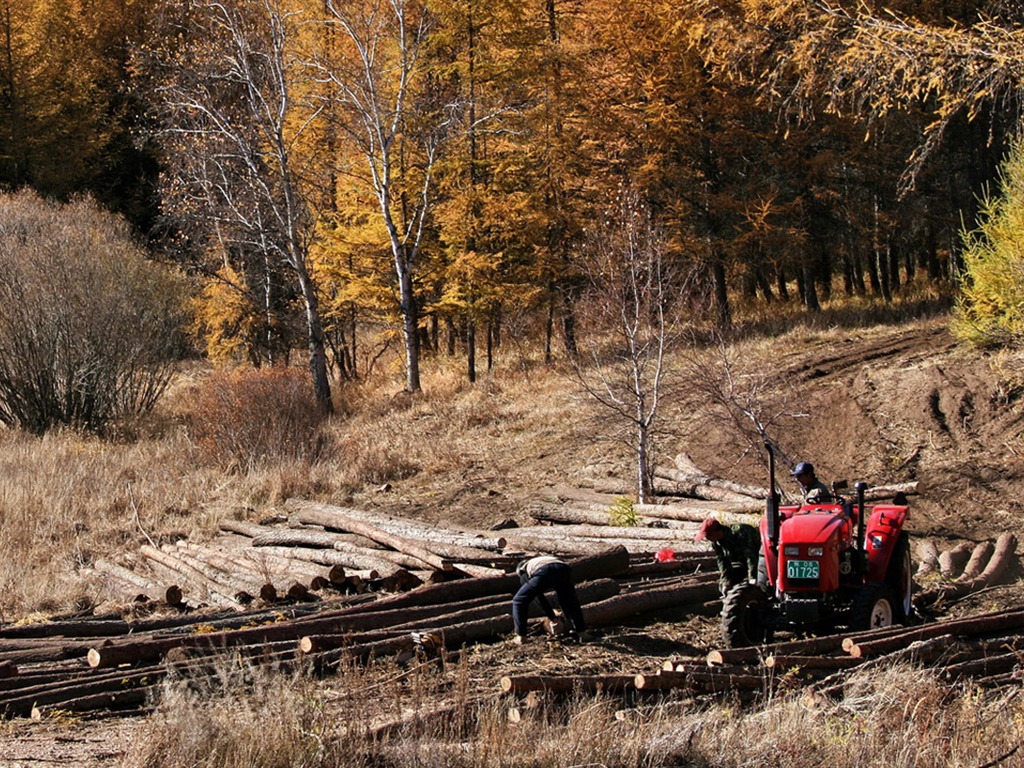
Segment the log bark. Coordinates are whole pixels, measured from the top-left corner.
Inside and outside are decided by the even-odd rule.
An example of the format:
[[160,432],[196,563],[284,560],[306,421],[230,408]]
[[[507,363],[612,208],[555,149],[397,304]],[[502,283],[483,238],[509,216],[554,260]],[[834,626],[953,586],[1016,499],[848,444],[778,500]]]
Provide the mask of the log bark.
[[810,655],[789,655],[773,654],[765,658],[763,663],[766,668],[774,669],[781,672],[793,668],[817,670],[839,670],[854,667],[861,663],[859,659],[851,657],[841,657]]
[[604,540],[610,539],[620,543],[624,540],[634,539],[659,543],[676,540],[689,542],[698,529],[696,525],[681,529],[671,529],[589,524],[570,524],[554,526],[528,526],[509,532],[511,538],[522,535],[538,537],[568,537],[575,538],[580,537]]
[[537,537],[519,534],[509,530],[507,538],[509,548],[514,548],[524,554],[528,552],[533,553],[553,554],[559,556],[586,556],[598,553],[606,548],[606,544],[598,541],[577,541],[545,537]]
[[702,673],[694,671],[670,672],[662,670],[655,674],[637,674],[634,679],[634,684],[639,691],[658,691],[676,689],[686,689],[701,692],[727,692],[739,690],[757,691],[766,686],[767,682],[763,676],[739,673],[708,671]]
[[599,627],[618,623],[627,618],[637,615],[655,611],[699,605],[718,593],[717,584],[704,584],[690,585],[685,583],[666,587],[655,587],[632,591],[586,606],[583,611],[588,627]]
[[712,666],[727,664],[761,664],[763,658],[770,654],[803,655],[812,655],[833,653],[841,651],[845,637],[842,633],[771,644],[764,647],[758,647],[731,649],[716,649],[709,652],[706,657],[707,665]]
[[[441,542],[430,538],[430,529],[422,526],[413,528],[408,536],[393,533],[389,524],[379,516],[345,508],[293,499],[289,499],[284,506],[301,521],[358,534],[403,553],[420,559],[427,564],[439,570],[450,570],[452,558],[470,562],[477,558],[485,558],[488,554],[482,551],[482,547],[469,547],[462,544]],[[457,554],[438,555],[440,549]],[[489,541],[480,537],[481,542]]]

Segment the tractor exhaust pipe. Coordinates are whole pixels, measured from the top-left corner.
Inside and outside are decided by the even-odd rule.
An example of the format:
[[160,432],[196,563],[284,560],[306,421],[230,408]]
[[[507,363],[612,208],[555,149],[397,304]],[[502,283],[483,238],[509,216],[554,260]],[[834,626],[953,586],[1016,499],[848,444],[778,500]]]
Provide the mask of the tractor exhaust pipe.
[[776,478],[775,455],[770,441],[765,441],[765,445],[768,452],[769,462],[769,493],[766,503],[767,534],[773,548],[777,548],[778,544],[780,523],[779,518],[779,495],[776,489]]
[[863,564],[866,564],[866,557],[864,557],[865,547],[866,523],[865,493],[868,486],[866,482],[858,481],[855,486],[858,514],[857,541],[857,551],[861,555]]

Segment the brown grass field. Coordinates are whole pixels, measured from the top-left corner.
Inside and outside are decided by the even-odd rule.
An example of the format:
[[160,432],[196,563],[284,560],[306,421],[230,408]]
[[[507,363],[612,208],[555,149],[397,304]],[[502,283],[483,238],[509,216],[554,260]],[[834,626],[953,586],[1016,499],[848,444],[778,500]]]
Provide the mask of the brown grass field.
[[[637,672],[676,649],[705,649],[718,631],[713,618],[667,616],[607,633],[591,647],[496,646],[467,649],[444,665],[401,668],[382,662],[325,680],[226,666],[204,690],[171,681],[158,705],[142,718],[0,722],[0,767],[60,763],[87,766],[474,766],[609,766],[657,768],[672,766],[1024,766],[1024,704],[1019,690],[992,692],[941,683],[929,671],[903,665],[857,673],[841,701],[826,703],[793,696],[717,702],[667,699],[658,706],[634,708],[615,719],[624,702],[611,697],[583,697],[536,709],[514,725],[495,690],[500,670],[537,671],[554,663]],[[384,368],[377,379],[337,389],[338,412],[315,442],[294,442],[287,432],[275,444],[227,455],[209,437],[208,371],[197,367],[183,372],[155,415],[117,439],[103,441],[69,432],[39,438],[0,432],[0,621],[9,622],[112,606],[114,597],[78,574],[93,559],[132,551],[147,541],[209,537],[226,514],[256,519],[278,511],[286,498],[301,497],[482,528],[509,518],[528,523],[531,494],[554,482],[576,485],[632,477],[631,456],[608,432],[609,418],[556,366],[547,369],[519,351],[506,362],[499,350],[498,367],[471,387],[463,378],[460,360],[428,359],[421,396],[398,394],[400,374]],[[714,475],[764,483],[764,469],[746,425],[714,401],[726,367],[744,400],[772,417],[773,434],[794,459],[813,459],[823,477],[883,483],[918,480],[923,490],[912,502],[911,533],[960,542],[1024,530],[1024,449],[1019,360],[961,348],[947,334],[948,317],[941,314],[896,322],[866,322],[833,315],[783,331],[756,335],[701,358],[683,353],[673,360],[673,388],[664,409],[659,454],[665,462],[681,451]],[[1016,584],[968,600],[954,610],[983,610],[1023,600]],[[243,403],[239,425],[276,417]],[[376,725],[398,719],[405,725],[377,731]]]

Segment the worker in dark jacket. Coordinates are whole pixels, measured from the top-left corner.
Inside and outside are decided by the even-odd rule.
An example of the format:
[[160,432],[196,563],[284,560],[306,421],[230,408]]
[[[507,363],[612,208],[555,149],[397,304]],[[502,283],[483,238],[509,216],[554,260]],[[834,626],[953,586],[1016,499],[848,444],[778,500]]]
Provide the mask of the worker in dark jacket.
[[521,643],[526,640],[529,606],[536,599],[545,615],[552,621],[556,621],[556,614],[544,594],[547,591],[555,591],[563,613],[569,625],[570,636],[583,637],[586,628],[581,606],[576,591],[570,566],[557,557],[542,555],[524,561],[517,568],[521,584],[512,601],[512,612],[514,627],[514,642]]
[[709,518],[704,521],[695,537],[696,541],[709,540],[715,552],[720,576],[719,583],[720,591],[723,596],[736,585],[747,583],[758,578],[758,566],[761,549],[760,533],[756,527],[746,524],[725,525],[715,518]]
[[800,483],[804,504],[827,504],[833,502],[833,495],[829,488],[816,477],[815,469],[810,462],[799,462],[790,474]]

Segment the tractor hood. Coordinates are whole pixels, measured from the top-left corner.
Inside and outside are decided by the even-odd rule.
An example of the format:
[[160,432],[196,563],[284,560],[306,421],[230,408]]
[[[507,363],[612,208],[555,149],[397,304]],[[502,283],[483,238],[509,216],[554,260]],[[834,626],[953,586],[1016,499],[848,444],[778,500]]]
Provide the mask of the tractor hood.
[[840,534],[845,526],[849,526],[849,520],[839,506],[823,506],[796,513],[782,522],[780,536],[780,544],[824,544],[834,537]]

